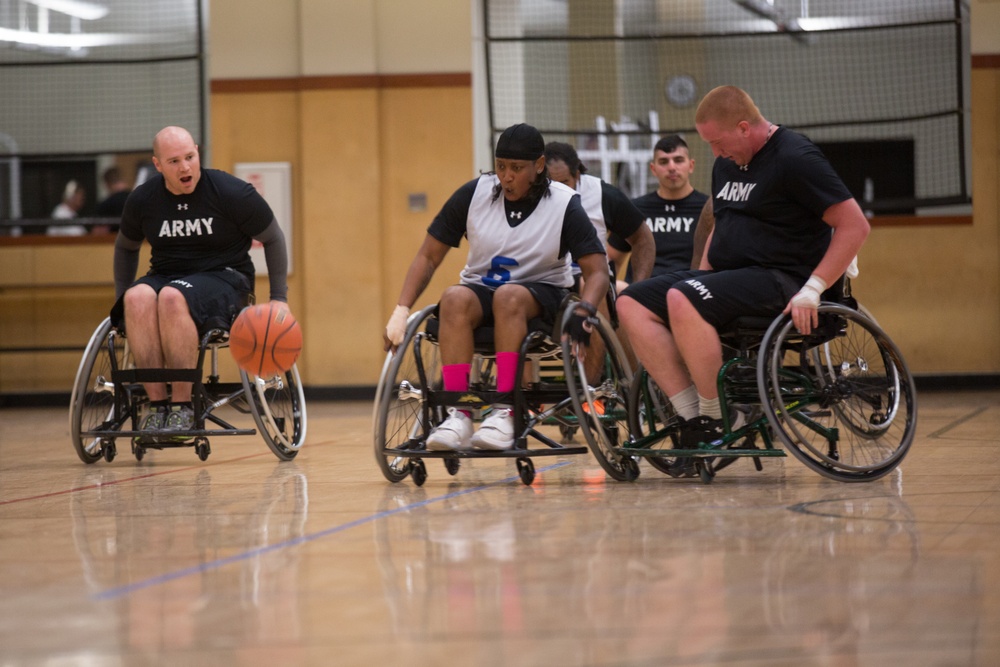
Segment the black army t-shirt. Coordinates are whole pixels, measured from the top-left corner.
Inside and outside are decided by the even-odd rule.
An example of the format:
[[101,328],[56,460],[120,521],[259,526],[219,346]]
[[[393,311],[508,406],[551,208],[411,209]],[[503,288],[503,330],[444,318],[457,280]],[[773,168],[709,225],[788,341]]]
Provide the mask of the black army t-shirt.
[[721,270],[757,266],[782,269],[805,280],[820,262],[829,246],[832,229],[821,218],[830,206],[851,198],[851,194],[820,150],[804,136],[780,127],[743,170],[730,159],[719,158],[714,162],[712,180],[713,211],[716,223],[708,256],[712,269]]
[[[666,200],[654,191],[631,200],[644,218],[645,224],[650,228],[655,242],[656,256],[652,275],[658,275],[691,268],[695,231],[701,211],[708,196],[696,190],[680,200]],[[619,235],[611,233],[608,239],[609,245],[623,252],[631,252],[631,245]],[[626,281],[631,282],[631,262],[626,273]]]
[[167,275],[181,275],[232,268],[250,276],[254,276],[254,267],[248,253],[253,237],[264,231],[274,218],[271,208],[252,185],[220,170],[203,169],[197,186],[190,195],[175,195],[167,190],[161,174],[135,188],[128,200],[122,217],[121,234],[134,241],[148,240],[152,248],[151,273]]

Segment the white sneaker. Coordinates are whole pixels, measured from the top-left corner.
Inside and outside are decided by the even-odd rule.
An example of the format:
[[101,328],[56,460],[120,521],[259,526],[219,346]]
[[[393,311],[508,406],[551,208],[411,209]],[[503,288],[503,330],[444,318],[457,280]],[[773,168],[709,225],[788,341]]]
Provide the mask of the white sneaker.
[[472,445],[475,449],[488,450],[508,450],[513,446],[514,440],[512,412],[510,408],[499,408],[493,410],[489,416],[483,422],[479,429],[472,438]]
[[427,439],[426,446],[427,450],[440,451],[448,450],[463,451],[471,449],[470,439],[473,431],[472,421],[465,413],[453,408],[448,408],[449,417],[432,430]]

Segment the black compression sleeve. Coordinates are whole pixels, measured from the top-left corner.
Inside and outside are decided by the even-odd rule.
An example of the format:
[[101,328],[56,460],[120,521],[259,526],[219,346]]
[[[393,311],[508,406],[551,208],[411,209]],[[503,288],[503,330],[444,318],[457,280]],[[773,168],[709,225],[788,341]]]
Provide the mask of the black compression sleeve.
[[115,285],[115,297],[117,301],[135,279],[138,267],[140,242],[133,241],[119,232],[115,243],[113,263],[113,273]]
[[288,260],[285,238],[281,229],[276,220],[273,219],[264,231],[254,237],[263,244],[266,264],[268,270],[270,299],[279,301],[287,302],[287,282]]

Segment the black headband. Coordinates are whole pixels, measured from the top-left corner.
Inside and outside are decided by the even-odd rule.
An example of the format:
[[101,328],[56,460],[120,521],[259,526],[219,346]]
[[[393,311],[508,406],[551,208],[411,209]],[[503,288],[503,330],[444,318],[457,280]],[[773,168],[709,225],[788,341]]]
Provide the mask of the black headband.
[[500,136],[496,144],[495,157],[506,159],[535,160],[544,154],[545,146],[544,141],[540,133],[535,127],[522,123],[507,128]]

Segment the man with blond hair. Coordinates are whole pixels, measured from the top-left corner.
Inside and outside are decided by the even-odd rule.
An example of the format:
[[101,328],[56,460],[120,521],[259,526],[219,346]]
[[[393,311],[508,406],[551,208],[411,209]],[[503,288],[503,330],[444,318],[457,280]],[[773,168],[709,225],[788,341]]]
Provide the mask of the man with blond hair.
[[684,447],[714,440],[723,434],[722,410],[717,391],[717,377],[723,361],[719,330],[740,316],[773,316],[788,312],[798,330],[808,334],[817,323],[820,295],[844,274],[867,236],[870,227],[860,207],[819,149],[808,138],[766,120],[745,90],[724,85],[707,93],[695,114],[696,129],[715,154],[709,203],[715,224],[699,269],[658,276],[630,286],[619,300],[619,314],[638,357],[682,418],[681,440]]

